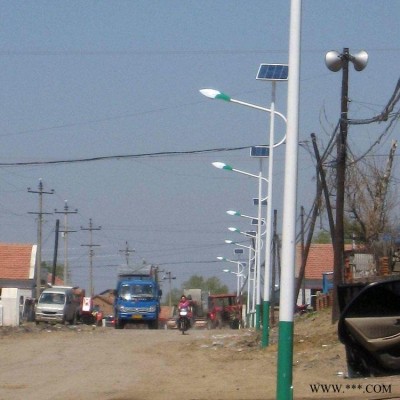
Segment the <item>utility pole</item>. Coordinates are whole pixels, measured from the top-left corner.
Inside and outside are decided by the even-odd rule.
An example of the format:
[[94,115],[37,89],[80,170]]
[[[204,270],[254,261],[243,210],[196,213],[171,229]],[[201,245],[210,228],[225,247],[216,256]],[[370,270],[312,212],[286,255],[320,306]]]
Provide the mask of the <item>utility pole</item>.
[[338,321],[340,313],[338,299],[337,288],[343,281],[344,251],[344,212],[345,182],[347,151],[348,119],[348,90],[349,68],[349,49],[344,47],[342,59],[342,76],[341,99],[340,131],[337,140],[336,180],[336,205],[334,250],[334,271],[333,275],[334,285],[334,299],[332,309],[332,322]]
[[389,156],[387,161],[385,173],[382,179],[381,183],[378,187],[376,191],[376,197],[378,201],[377,208],[379,212],[379,225],[382,229],[385,225],[385,209],[387,192],[392,170],[393,162],[394,157],[397,146],[397,141],[392,141],[391,150],[390,148]]
[[328,187],[326,181],[326,175],[323,166],[323,162],[320,156],[319,150],[317,145],[315,133],[311,133],[312,142],[316,159],[317,169],[317,177],[319,176],[324,194],[325,202],[329,224],[331,237],[333,245],[333,248],[335,248],[335,224],[332,212],[332,209]]
[[57,209],[55,209],[55,214],[64,214],[64,230],[60,232],[62,232],[64,240],[64,269],[63,273],[64,279],[64,284],[67,285],[69,280],[68,269],[68,233],[77,232],[73,230],[68,230],[68,215],[71,214],[75,214],[79,211],[76,209],[73,211],[69,211],[69,206],[68,208],[67,200],[65,200],[64,209],[64,211],[57,211]]
[[170,281],[169,282],[169,307],[173,306],[172,305],[172,295],[171,290],[172,292],[172,287],[171,280],[176,279],[176,277],[172,277],[171,274],[171,272],[165,272],[165,274],[169,277],[165,277],[162,279]]
[[41,260],[42,246],[42,234],[43,214],[53,214],[49,213],[43,212],[43,194],[54,194],[54,190],[48,191],[44,191],[42,179],[39,180],[38,190],[33,190],[30,188],[27,189],[29,193],[39,194],[39,212],[29,212],[29,214],[34,214],[38,215],[37,241],[37,247],[36,266],[35,270],[36,276],[36,299],[38,299],[40,295],[41,283],[41,266],[42,258]]
[[346,162],[347,155],[348,115],[348,107],[349,63],[352,62],[356,71],[362,71],[367,64],[368,59],[368,55],[364,50],[354,55],[350,55],[349,48],[344,48],[341,54],[336,51],[331,51],[326,54],[325,61],[327,68],[334,72],[342,71],[341,98],[340,131],[337,137],[336,182],[336,204],[335,227],[335,238],[333,242],[334,252],[333,297],[334,295],[332,310],[332,322],[338,321],[340,312],[338,298],[338,287],[343,281],[344,255],[344,210],[345,188]]
[[90,264],[89,271],[89,289],[90,297],[93,297],[94,292],[93,291],[93,260],[94,252],[95,251],[91,248],[101,246],[97,244],[93,244],[93,231],[97,230],[101,230],[101,226],[94,228],[93,225],[91,217],[89,220],[89,227],[87,228],[81,227],[81,230],[84,230],[89,231],[90,236],[90,240],[89,244],[84,244],[80,246],[84,246],[89,247],[89,266]]
[[53,258],[52,275],[52,279],[51,284],[54,285],[55,285],[56,270],[57,263],[58,249],[59,229],[59,219],[56,220],[55,235],[55,241]]
[[[305,251],[304,232],[305,228],[304,219],[304,208],[305,207],[301,206],[301,216],[300,214],[301,220],[301,255],[302,265],[304,264],[305,265],[306,264],[305,255]],[[302,296],[302,304],[304,305],[306,304],[305,293],[305,279],[306,281],[305,270],[301,280]],[[301,279],[301,277],[298,278]]]
[[135,250],[133,249],[129,249],[129,246],[127,240],[126,242],[126,246],[124,250],[120,250],[118,251],[125,254],[126,262],[127,267],[129,267],[129,256],[130,254],[135,252]]

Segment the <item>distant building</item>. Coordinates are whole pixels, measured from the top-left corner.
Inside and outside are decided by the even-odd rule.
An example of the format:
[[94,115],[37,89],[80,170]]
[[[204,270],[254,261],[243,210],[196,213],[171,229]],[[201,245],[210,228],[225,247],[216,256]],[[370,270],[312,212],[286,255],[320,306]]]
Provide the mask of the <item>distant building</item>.
[[[35,268],[37,246],[32,244],[23,244],[11,243],[13,244],[0,243],[0,297],[2,288],[16,288],[24,290],[27,297],[33,297],[36,285]],[[46,282],[45,278],[42,283],[43,284],[47,283]]]
[[[303,289],[299,294],[297,304],[303,303],[303,294],[305,294],[305,303],[314,305],[313,299],[317,292],[322,292],[324,289],[324,275],[327,280],[332,280],[334,267],[334,252],[332,244],[322,244],[312,243],[310,247],[305,270],[305,275],[303,285]],[[345,247],[345,256],[346,260],[343,272],[343,278],[347,281],[368,277],[376,275],[376,266],[372,255],[363,253],[362,249],[352,250],[352,245],[348,244]],[[296,251],[296,278],[298,277],[302,261],[301,252],[301,246],[297,244]]]
[[[26,317],[28,319],[33,317],[34,303],[33,299],[36,286],[35,267],[37,246],[32,244],[20,244],[14,243],[12,244],[0,243],[0,325],[15,326],[19,325],[22,318]],[[46,279],[42,279],[42,284],[46,283]]]
[[114,315],[114,309],[115,291],[111,289],[109,289],[93,297],[93,307],[98,306],[101,311],[102,311],[104,316]]
[[[299,294],[297,304],[302,304],[302,303],[314,305],[315,293],[323,291],[323,278],[325,274],[329,274],[333,272],[334,262],[334,253],[332,244],[323,244],[311,243],[305,269],[305,274],[302,289]],[[301,252],[301,245],[296,245],[296,278],[298,277],[302,261]]]

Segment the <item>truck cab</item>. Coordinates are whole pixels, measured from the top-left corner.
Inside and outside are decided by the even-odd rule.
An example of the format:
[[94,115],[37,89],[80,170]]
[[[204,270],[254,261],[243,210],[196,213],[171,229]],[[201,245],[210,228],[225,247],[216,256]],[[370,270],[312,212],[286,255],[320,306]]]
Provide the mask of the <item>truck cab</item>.
[[158,318],[160,310],[160,300],[161,292],[156,281],[152,279],[138,279],[134,277],[132,279],[120,280],[117,285],[117,291],[114,308],[115,312],[115,329],[122,329],[128,323],[141,323],[147,324],[150,329],[158,329]]

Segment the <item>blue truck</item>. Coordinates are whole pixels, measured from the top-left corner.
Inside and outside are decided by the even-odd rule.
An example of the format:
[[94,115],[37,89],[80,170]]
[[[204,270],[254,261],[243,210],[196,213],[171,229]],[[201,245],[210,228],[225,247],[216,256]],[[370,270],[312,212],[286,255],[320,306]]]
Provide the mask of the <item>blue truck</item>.
[[157,267],[151,266],[146,268],[142,268],[137,271],[118,274],[118,279],[114,306],[115,324],[115,329],[122,329],[127,323],[142,324],[146,324],[151,329],[158,329],[158,321],[160,310],[160,300],[162,293],[159,286],[157,276]]

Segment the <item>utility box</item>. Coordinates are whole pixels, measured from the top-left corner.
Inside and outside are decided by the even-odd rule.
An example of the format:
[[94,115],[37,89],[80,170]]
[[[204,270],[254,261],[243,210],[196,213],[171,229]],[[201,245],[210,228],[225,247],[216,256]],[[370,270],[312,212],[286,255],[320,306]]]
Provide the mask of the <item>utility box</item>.
[[20,300],[19,301],[20,294],[18,288],[3,288],[2,291],[1,301],[2,309],[2,322],[3,326],[18,326],[20,322],[20,304],[19,306]]

